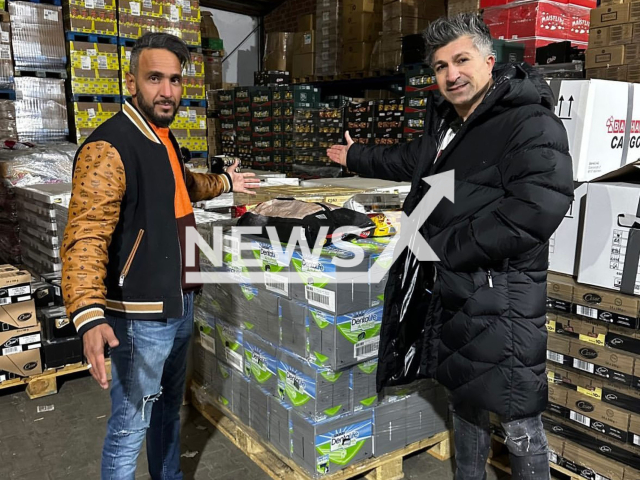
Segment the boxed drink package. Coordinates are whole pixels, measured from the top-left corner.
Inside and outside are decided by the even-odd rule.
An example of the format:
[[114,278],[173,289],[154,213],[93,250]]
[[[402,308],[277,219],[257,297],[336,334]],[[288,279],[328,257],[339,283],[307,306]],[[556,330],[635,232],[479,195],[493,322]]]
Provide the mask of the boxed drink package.
[[217,336],[216,327],[216,318],[210,312],[198,305],[194,305],[194,312],[195,330],[194,335],[200,339],[200,342],[203,348],[215,356],[216,353],[216,340]]
[[280,315],[280,346],[292,352],[301,357],[305,358],[309,355],[308,346],[308,331],[309,327],[308,314],[308,307],[306,304],[284,298],[279,299]]
[[447,430],[448,420],[448,398],[445,389],[439,385],[428,382],[425,386],[412,393],[406,397],[407,441],[407,445],[430,437],[436,434]]
[[232,412],[246,425],[250,425],[250,411],[249,386],[250,384],[249,379],[240,372],[233,370],[232,373]]
[[376,401],[378,397],[376,389],[376,379],[378,358],[353,366],[351,370],[350,386],[352,411],[357,412],[363,409],[370,408]]
[[280,453],[286,457],[291,457],[291,447],[292,449],[291,438],[292,423],[291,416],[291,406],[275,397],[269,395],[268,399],[269,413],[269,440],[276,448]]
[[217,362],[212,389],[215,392],[218,403],[222,406],[228,408],[229,411],[232,411],[233,392],[233,376],[236,370],[220,360]]
[[373,452],[373,425],[372,412],[368,410],[355,414],[350,414],[321,421],[315,421],[302,415],[298,412],[292,412],[292,458],[301,466],[314,476],[321,476],[331,474],[357,462],[371,457]]
[[[285,259],[285,245],[272,245],[269,239],[256,236],[246,236],[242,237],[244,242],[250,243],[251,249],[234,252],[234,254],[240,253],[242,258],[258,262],[259,268],[248,268],[252,272],[259,272],[263,275],[264,281],[255,285],[268,291],[285,297],[290,298],[289,287],[290,280],[289,275],[290,265]],[[236,239],[225,236],[226,240],[230,242]]]
[[319,367],[295,355],[280,349],[278,353],[278,397],[291,404],[294,410],[298,411],[304,415],[316,419],[321,419],[342,414],[349,410],[349,385],[350,377],[348,371],[335,372],[327,368]]
[[628,436],[628,429],[630,414],[572,390],[567,390],[567,403],[569,419],[586,427],[597,431],[623,442],[627,442]]
[[394,401],[381,403],[377,405],[373,408],[374,434],[374,456],[378,457],[391,452],[404,448],[407,444],[407,417],[406,398],[402,397]]
[[316,364],[329,367],[333,369],[341,369],[377,356],[379,343],[379,337],[382,320],[382,306],[369,309],[337,315],[326,312],[313,307],[309,307],[309,345],[310,353]]
[[244,332],[243,336],[245,360],[244,359],[245,375],[251,379],[252,383],[256,384],[272,395],[276,395],[278,374],[277,369],[277,347],[264,340],[258,336],[248,332]]
[[42,308],[37,311],[37,317],[40,322],[43,336],[46,340],[53,340],[77,336],[76,328],[68,318],[65,307],[53,307]]
[[200,341],[196,340],[193,347],[193,379],[198,385],[206,387],[212,387],[216,385],[218,372],[218,361],[214,354],[209,349],[205,348],[201,340]]
[[3,358],[37,349],[41,348],[41,335],[40,326],[37,321],[34,300],[29,301],[14,303],[0,306],[0,355],[4,360],[0,365],[0,370],[7,370],[3,364],[10,361],[10,359]]
[[578,370],[607,379],[613,382],[631,386],[635,385],[634,376],[635,357],[631,355],[625,355],[613,350],[577,340],[572,340],[569,353],[572,358],[572,367]]
[[217,357],[241,373],[245,372],[243,359],[244,353],[243,330],[217,318],[215,325],[216,329],[215,350]]
[[586,206],[586,200],[587,184],[575,184],[574,199],[562,222],[549,240],[549,270],[555,272],[568,275],[577,275],[580,255],[580,249],[582,238],[582,228],[584,220],[584,214]]
[[633,329],[637,329],[639,325],[638,314],[638,309],[640,306],[640,299],[637,297],[586,285],[578,285],[577,283],[574,287],[573,310],[578,316],[610,324],[616,325]]
[[69,41],[72,94],[107,95],[120,95],[119,72],[120,65],[117,45],[100,43]]
[[263,440],[268,441],[269,439],[269,400],[270,394],[254,383],[250,381],[249,392],[249,426],[256,431]]

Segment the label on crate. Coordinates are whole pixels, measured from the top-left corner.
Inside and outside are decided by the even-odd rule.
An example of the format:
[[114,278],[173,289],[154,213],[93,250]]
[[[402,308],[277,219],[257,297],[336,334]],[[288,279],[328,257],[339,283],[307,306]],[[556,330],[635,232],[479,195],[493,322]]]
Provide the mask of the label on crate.
[[323,12],[322,20],[323,22],[327,22],[330,21],[330,12]]
[[87,110],[88,116],[91,120],[92,119],[96,117],[96,113],[94,108],[90,108]]
[[201,120],[200,123],[200,129],[203,130],[206,128],[206,122],[203,120]]
[[4,59],[9,60],[11,59],[10,46],[8,45],[4,45],[0,46],[0,59]]
[[189,0],[186,0],[183,5],[183,13],[188,14],[186,15],[191,15],[191,4]]
[[185,110],[180,110],[179,113],[179,117],[184,118],[188,118],[189,116],[189,112]]
[[547,350],[547,359],[556,363],[563,364],[564,362],[564,356],[561,354]]
[[2,353],[5,357],[6,356],[22,352],[22,347],[20,346],[15,346],[13,347],[3,348]]
[[284,295],[288,295],[288,277],[269,272],[265,272],[264,277],[266,289],[270,291]]
[[205,334],[204,332],[200,332],[200,334],[201,344],[204,349],[209,351],[215,355],[216,353],[215,346],[215,342],[213,338]]
[[130,62],[131,54],[131,50],[129,50],[125,52],[125,56],[128,62],[129,60]]
[[152,0],[143,0],[143,7],[148,9],[152,8]]
[[41,336],[38,332],[38,334],[29,335],[27,336],[21,337],[19,341],[20,345],[28,345],[34,343],[40,342],[41,340]]
[[8,31],[2,31],[1,35],[1,39],[2,43],[6,43],[10,42],[10,36]]
[[99,8],[104,8],[105,6],[105,1],[103,0],[96,0],[96,7]]
[[59,18],[57,10],[53,10],[45,9],[44,12],[44,19],[49,21],[58,22],[58,18]]
[[84,2],[85,8],[89,8],[91,9],[95,8],[95,0],[84,0]]
[[187,71],[187,76],[195,76],[196,74],[196,68],[194,63],[190,63],[188,66]]
[[95,49],[87,49],[86,52],[88,56],[92,57],[97,56],[97,50]]
[[595,336],[580,334],[579,336],[579,340],[584,342],[599,346],[604,346],[605,344],[605,335],[603,334],[599,334]]
[[106,55],[101,55],[97,57],[98,64],[98,68],[101,69],[107,69],[108,67],[108,63]]
[[573,368],[587,372],[593,374],[595,369],[595,365],[589,362],[587,362],[574,358],[573,361]]
[[140,3],[136,2],[130,2],[130,6],[131,14],[136,16],[140,16],[141,10],[141,8]]
[[171,5],[170,8],[170,21],[173,22],[177,22],[179,19],[179,11],[177,6],[175,5]]
[[378,355],[379,341],[381,337],[377,336],[372,338],[363,340],[354,344],[354,356],[358,361],[374,356]]
[[90,70],[91,68],[91,57],[87,56],[82,56],[81,59],[81,66],[82,70]]
[[318,307],[327,309],[333,312],[335,311],[335,302],[336,304],[335,292],[327,290],[310,285],[305,285],[305,296],[307,301],[310,305]]
[[189,110],[188,114],[189,122],[191,123],[195,123],[197,119],[197,115],[195,110]]
[[602,400],[602,389],[596,387],[586,388],[578,386],[577,388],[577,392],[590,397],[598,400]]

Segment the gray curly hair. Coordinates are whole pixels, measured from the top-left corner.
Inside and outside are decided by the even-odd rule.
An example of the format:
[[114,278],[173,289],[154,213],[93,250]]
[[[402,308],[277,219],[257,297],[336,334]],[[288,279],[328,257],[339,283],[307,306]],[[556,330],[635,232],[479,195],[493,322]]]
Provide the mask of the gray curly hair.
[[479,15],[474,13],[462,13],[450,18],[442,17],[434,21],[424,30],[423,35],[426,45],[428,65],[432,65],[434,53],[441,48],[463,36],[468,36],[472,38],[474,45],[482,55],[486,56],[493,55],[493,41],[488,27]]

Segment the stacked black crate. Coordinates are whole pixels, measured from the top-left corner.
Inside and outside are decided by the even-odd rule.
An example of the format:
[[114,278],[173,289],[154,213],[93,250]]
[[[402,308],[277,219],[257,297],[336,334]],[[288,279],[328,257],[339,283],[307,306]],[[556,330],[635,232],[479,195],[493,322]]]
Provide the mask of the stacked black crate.
[[402,141],[404,130],[404,97],[397,99],[385,99],[376,101],[376,109],[374,117],[374,124],[373,133],[375,145],[392,145],[400,143]]
[[274,163],[277,168],[284,172],[290,172],[293,164],[293,131],[294,109],[294,100],[293,87],[289,85],[282,85],[273,88],[273,124],[274,146]]
[[348,131],[350,136],[355,143],[367,145],[373,144],[373,134],[374,118],[376,103],[375,101],[363,101],[365,102],[349,103],[345,111],[345,130]]
[[273,156],[274,152],[273,123],[273,117],[272,113],[273,105],[273,97],[271,87],[263,86],[259,86],[250,88],[251,110],[251,136],[252,146],[253,168],[260,170],[274,170],[274,164]]
[[248,166],[252,165],[252,132],[251,109],[250,87],[235,87],[234,112],[234,126],[236,137],[236,156],[240,159],[243,166]]
[[424,132],[424,125],[427,106],[437,88],[434,72],[430,67],[415,67],[407,70],[406,75],[404,114],[405,119],[404,132],[404,137],[406,141],[411,141],[421,136]]
[[222,150],[222,154],[229,156],[236,156],[235,129],[234,119],[235,117],[234,104],[235,94],[234,90],[220,90],[217,94],[217,104],[219,111]]

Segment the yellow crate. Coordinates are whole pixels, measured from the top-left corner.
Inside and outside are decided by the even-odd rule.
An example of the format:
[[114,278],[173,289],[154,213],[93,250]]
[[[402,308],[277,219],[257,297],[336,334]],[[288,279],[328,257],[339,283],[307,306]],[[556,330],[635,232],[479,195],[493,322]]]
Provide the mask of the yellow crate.
[[192,151],[208,151],[207,137],[189,137],[187,138],[178,138],[176,139],[181,147],[185,147]]
[[68,0],[68,4],[71,6],[77,6],[83,8],[95,9],[114,10],[116,9],[116,0]]
[[[120,70],[120,62],[117,52],[109,53],[100,52],[95,49],[90,51],[82,50],[74,50],[74,42],[70,42],[70,64],[72,68],[77,68],[85,70]],[[97,46],[99,44],[93,44]]]
[[79,78],[71,78],[71,84],[72,92],[75,94],[104,95],[121,95],[119,81],[117,78],[111,79],[101,79]]

